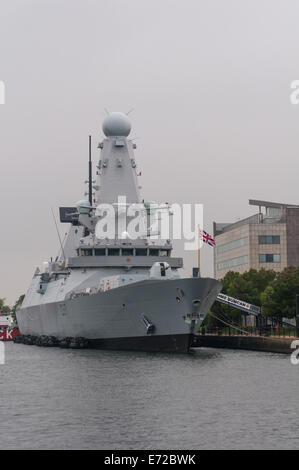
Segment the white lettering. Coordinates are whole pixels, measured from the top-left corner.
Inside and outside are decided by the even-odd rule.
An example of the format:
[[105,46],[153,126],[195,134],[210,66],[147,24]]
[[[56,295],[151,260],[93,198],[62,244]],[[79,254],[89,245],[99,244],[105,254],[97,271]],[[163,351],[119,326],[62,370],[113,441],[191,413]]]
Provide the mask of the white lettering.
[[291,93],[290,97],[290,100],[291,104],[295,104],[295,105],[299,103],[299,80],[295,80],[291,82],[291,89],[295,90]]
[[299,340],[293,340],[291,344],[291,349],[296,349],[291,355],[290,360],[293,365],[298,365],[299,363]]
[[6,340],[12,340],[13,338],[12,339],[12,334],[13,330],[9,329],[7,329],[6,332]]

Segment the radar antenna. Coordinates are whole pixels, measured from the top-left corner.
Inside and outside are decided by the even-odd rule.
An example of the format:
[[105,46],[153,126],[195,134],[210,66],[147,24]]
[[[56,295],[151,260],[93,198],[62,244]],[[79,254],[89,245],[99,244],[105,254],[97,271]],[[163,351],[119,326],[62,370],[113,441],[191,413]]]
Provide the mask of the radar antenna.
[[92,169],[91,152],[91,135],[89,135],[89,201],[91,207],[92,205]]

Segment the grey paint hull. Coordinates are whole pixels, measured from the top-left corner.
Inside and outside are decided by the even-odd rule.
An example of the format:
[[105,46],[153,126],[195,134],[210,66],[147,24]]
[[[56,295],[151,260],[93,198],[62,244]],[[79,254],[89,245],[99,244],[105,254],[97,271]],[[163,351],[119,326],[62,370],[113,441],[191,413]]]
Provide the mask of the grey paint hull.
[[[206,278],[190,278],[160,281],[148,280],[134,283],[105,292],[79,297],[72,300],[60,301],[21,308],[17,313],[18,324],[22,334],[39,336],[44,335],[60,338],[69,337],[83,337],[89,339],[94,347],[113,349],[125,349],[155,351],[176,351],[187,352],[191,344],[193,332],[197,330],[221,289],[221,285],[217,280]],[[147,330],[143,320],[144,315],[155,328],[153,334],[147,334]],[[196,313],[197,320],[190,320],[190,314]]]

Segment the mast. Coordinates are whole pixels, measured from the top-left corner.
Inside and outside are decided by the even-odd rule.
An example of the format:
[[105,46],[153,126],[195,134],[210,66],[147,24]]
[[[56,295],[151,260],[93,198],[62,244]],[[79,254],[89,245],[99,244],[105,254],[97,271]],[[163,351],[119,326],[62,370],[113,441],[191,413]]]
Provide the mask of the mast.
[[91,135],[89,135],[89,189],[88,194],[89,192],[89,200],[91,207],[92,205],[92,170],[91,153]]

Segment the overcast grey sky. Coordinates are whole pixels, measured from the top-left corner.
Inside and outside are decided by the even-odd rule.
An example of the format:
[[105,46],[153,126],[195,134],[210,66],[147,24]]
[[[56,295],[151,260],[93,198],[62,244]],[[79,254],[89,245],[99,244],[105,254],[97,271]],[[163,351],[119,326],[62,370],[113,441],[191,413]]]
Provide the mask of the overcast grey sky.
[[[6,83],[6,105],[0,105],[1,195],[1,296],[12,302],[27,289],[35,266],[58,252],[58,242],[50,209],[73,204],[82,197],[87,171],[87,145],[89,132],[93,135],[93,161],[97,159],[96,144],[102,138],[101,125],[105,109],[125,112],[134,107],[132,136],[138,137],[136,156],[142,175],[143,197],[150,200],[176,202],[203,202],[205,207],[205,226],[207,231],[212,231],[212,221],[232,221],[249,215],[254,209],[247,206],[250,197],[299,204],[298,172],[299,164],[299,106],[290,105],[290,82],[299,78],[299,1],[257,0],[54,0],[2,0],[0,11],[0,79]],[[206,246],[202,254],[204,274],[212,274],[212,249]],[[188,274],[196,263],[196,254],[189,253],[186,258]]]

